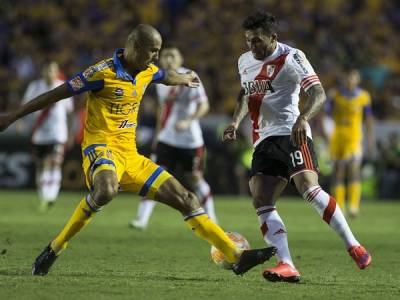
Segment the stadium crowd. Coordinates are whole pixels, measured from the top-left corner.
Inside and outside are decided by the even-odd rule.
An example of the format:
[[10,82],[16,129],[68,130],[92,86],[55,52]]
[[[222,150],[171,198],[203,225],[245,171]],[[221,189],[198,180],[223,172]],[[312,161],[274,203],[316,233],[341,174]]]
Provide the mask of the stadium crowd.
[[364,85],[372,94],[375,115],[379,118],[400,118],[399,84],[400,70],[399,35],[395,33],[400,23],[400,4],[396,1],[346,1],[342,0],[328,1],[306,0],[299,6],[297,1],[281,1],[201,0],[197,1],[183,0],[90,1],[76,0],[59,0],[55,1],[1,1],[0,10],[2,17],[0,21],[0,78],[2,82],[0,89],[1,100],[0,109],[4,110],[10,105],[16,105],[29,81],[38,76],[38,70],[42,62],[50,58],[58,62],[68,77],[103,57],[110,56],[114,48],[122,46],[124,37],[134,25],[143,22],[153,24],[163,33],[166,44],[178,46],[187,58],[186,64],[201,74],[210,95],[212,112],[225,112],[231,110],[238,90],[237,59],[246,47],[238,19],[257,8],[262,7],[272,12],[280,19],[280,40],[304,50],[326,87],[334,86],[341,68],[351,66],[360,68],[364,78]]

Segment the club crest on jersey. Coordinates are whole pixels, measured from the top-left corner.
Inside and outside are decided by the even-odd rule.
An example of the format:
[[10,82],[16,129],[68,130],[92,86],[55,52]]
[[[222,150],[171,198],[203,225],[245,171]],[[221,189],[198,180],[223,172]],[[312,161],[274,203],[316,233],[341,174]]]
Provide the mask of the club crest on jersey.
[[273,65],[267,65],[266,71],[267,73],[267,77],[272,77],[273,73],[274,75],[275,67],[277,66]]
[[243,82],[243,86],[245,93],[245,95],[260,94],[264,95],[268,93],[274,93],[275,91],[273,88],[270,80],[255,80],[253,81]]

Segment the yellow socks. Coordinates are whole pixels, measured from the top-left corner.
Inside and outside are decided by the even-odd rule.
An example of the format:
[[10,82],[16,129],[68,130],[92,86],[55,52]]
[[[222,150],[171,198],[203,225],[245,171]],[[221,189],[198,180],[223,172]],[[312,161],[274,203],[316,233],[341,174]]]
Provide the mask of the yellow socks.
[[333,191],[334,198],[335,198],[337,203],[343,212],[344,210],[345,212],[345,188],[343,184],[339,184],[339,185],[334,186]]
[[240,252],[235,245],[221,228],[210,219],[207,214],[202,214],[196,216],[188,217],[185,221],[188,225],[195,233],[197,235],[218,249],[225,255],[226,259],[229,263],[235,263],[238,259]]
[[51,247],[57,255],[64,249],[66,248],[68,241],[87,225],[91,220],[96,212],[99,211],[100,207],[96,207],[90,196],[87,196],[91,204],[89,205],[85,197],[80,201],[74,212],[67,223],[63,229],[58,235],[51,243]]
[[349,204],[350,210],[354,212],[358,212],[360,204],[361,194],[361,186],[360,182],[350,182],[348,185],[348,194]]

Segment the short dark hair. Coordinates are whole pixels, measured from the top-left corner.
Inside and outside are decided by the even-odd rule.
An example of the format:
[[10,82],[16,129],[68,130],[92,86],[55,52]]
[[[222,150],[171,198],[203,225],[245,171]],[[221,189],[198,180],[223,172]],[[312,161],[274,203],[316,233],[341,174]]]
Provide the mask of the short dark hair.
[[265,33],[269,35],[276,33],[277,26],[277,22],[274,16],[273,15],[266,12],[264,12],[258,11],[246,17],[242,24],[242,28],[246,30],[254,30],[260,28],[262,28],[264,32]]

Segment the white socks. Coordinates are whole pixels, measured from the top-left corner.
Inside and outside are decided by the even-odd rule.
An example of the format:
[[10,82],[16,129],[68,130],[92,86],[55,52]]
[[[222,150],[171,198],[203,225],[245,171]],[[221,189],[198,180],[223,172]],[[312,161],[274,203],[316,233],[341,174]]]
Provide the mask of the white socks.
[[309,202],[317,211],[319,214],[328,225],[335,230],[336,233],[341,237],[345,244],[347,249],[352,246],[356,246],[360,245],[352,233],[346,221],[340,208],[336,203],[333,197],[332,197],[324,191],[322,189],[319,185],[311,187],[303,194],[303,198]]
[[263,235],[264,240],[269,244],[277,248],[277,252],[276,254],[278,261],[286,263],[290,265],[295,268],[291,257],[288,245],[286,228],[282,220],[276,210],[275,206],[264,206],[256,209],[260,224],[260,228]]
[[143,198],[140,202],[138,208],[137,216],[135,220],[136,221],[142,226],[145,227],[147,226],[151,215],[155,206],[157,202],[149,199]]
[[49,202],[53,202],[57,199],[60,189],[62,176],[60,166],[50,170],[45,170],[37,174],[37,181],[36,179],[38,195],[41,201]]
[[213,196],[212,196],[210,187],[208,183],[203,178],[198,181],[196,186],[195,188],[195,192],[200,201],[200,203],[205,210],[211,220],[217,223],[217,218],[215,212]]

